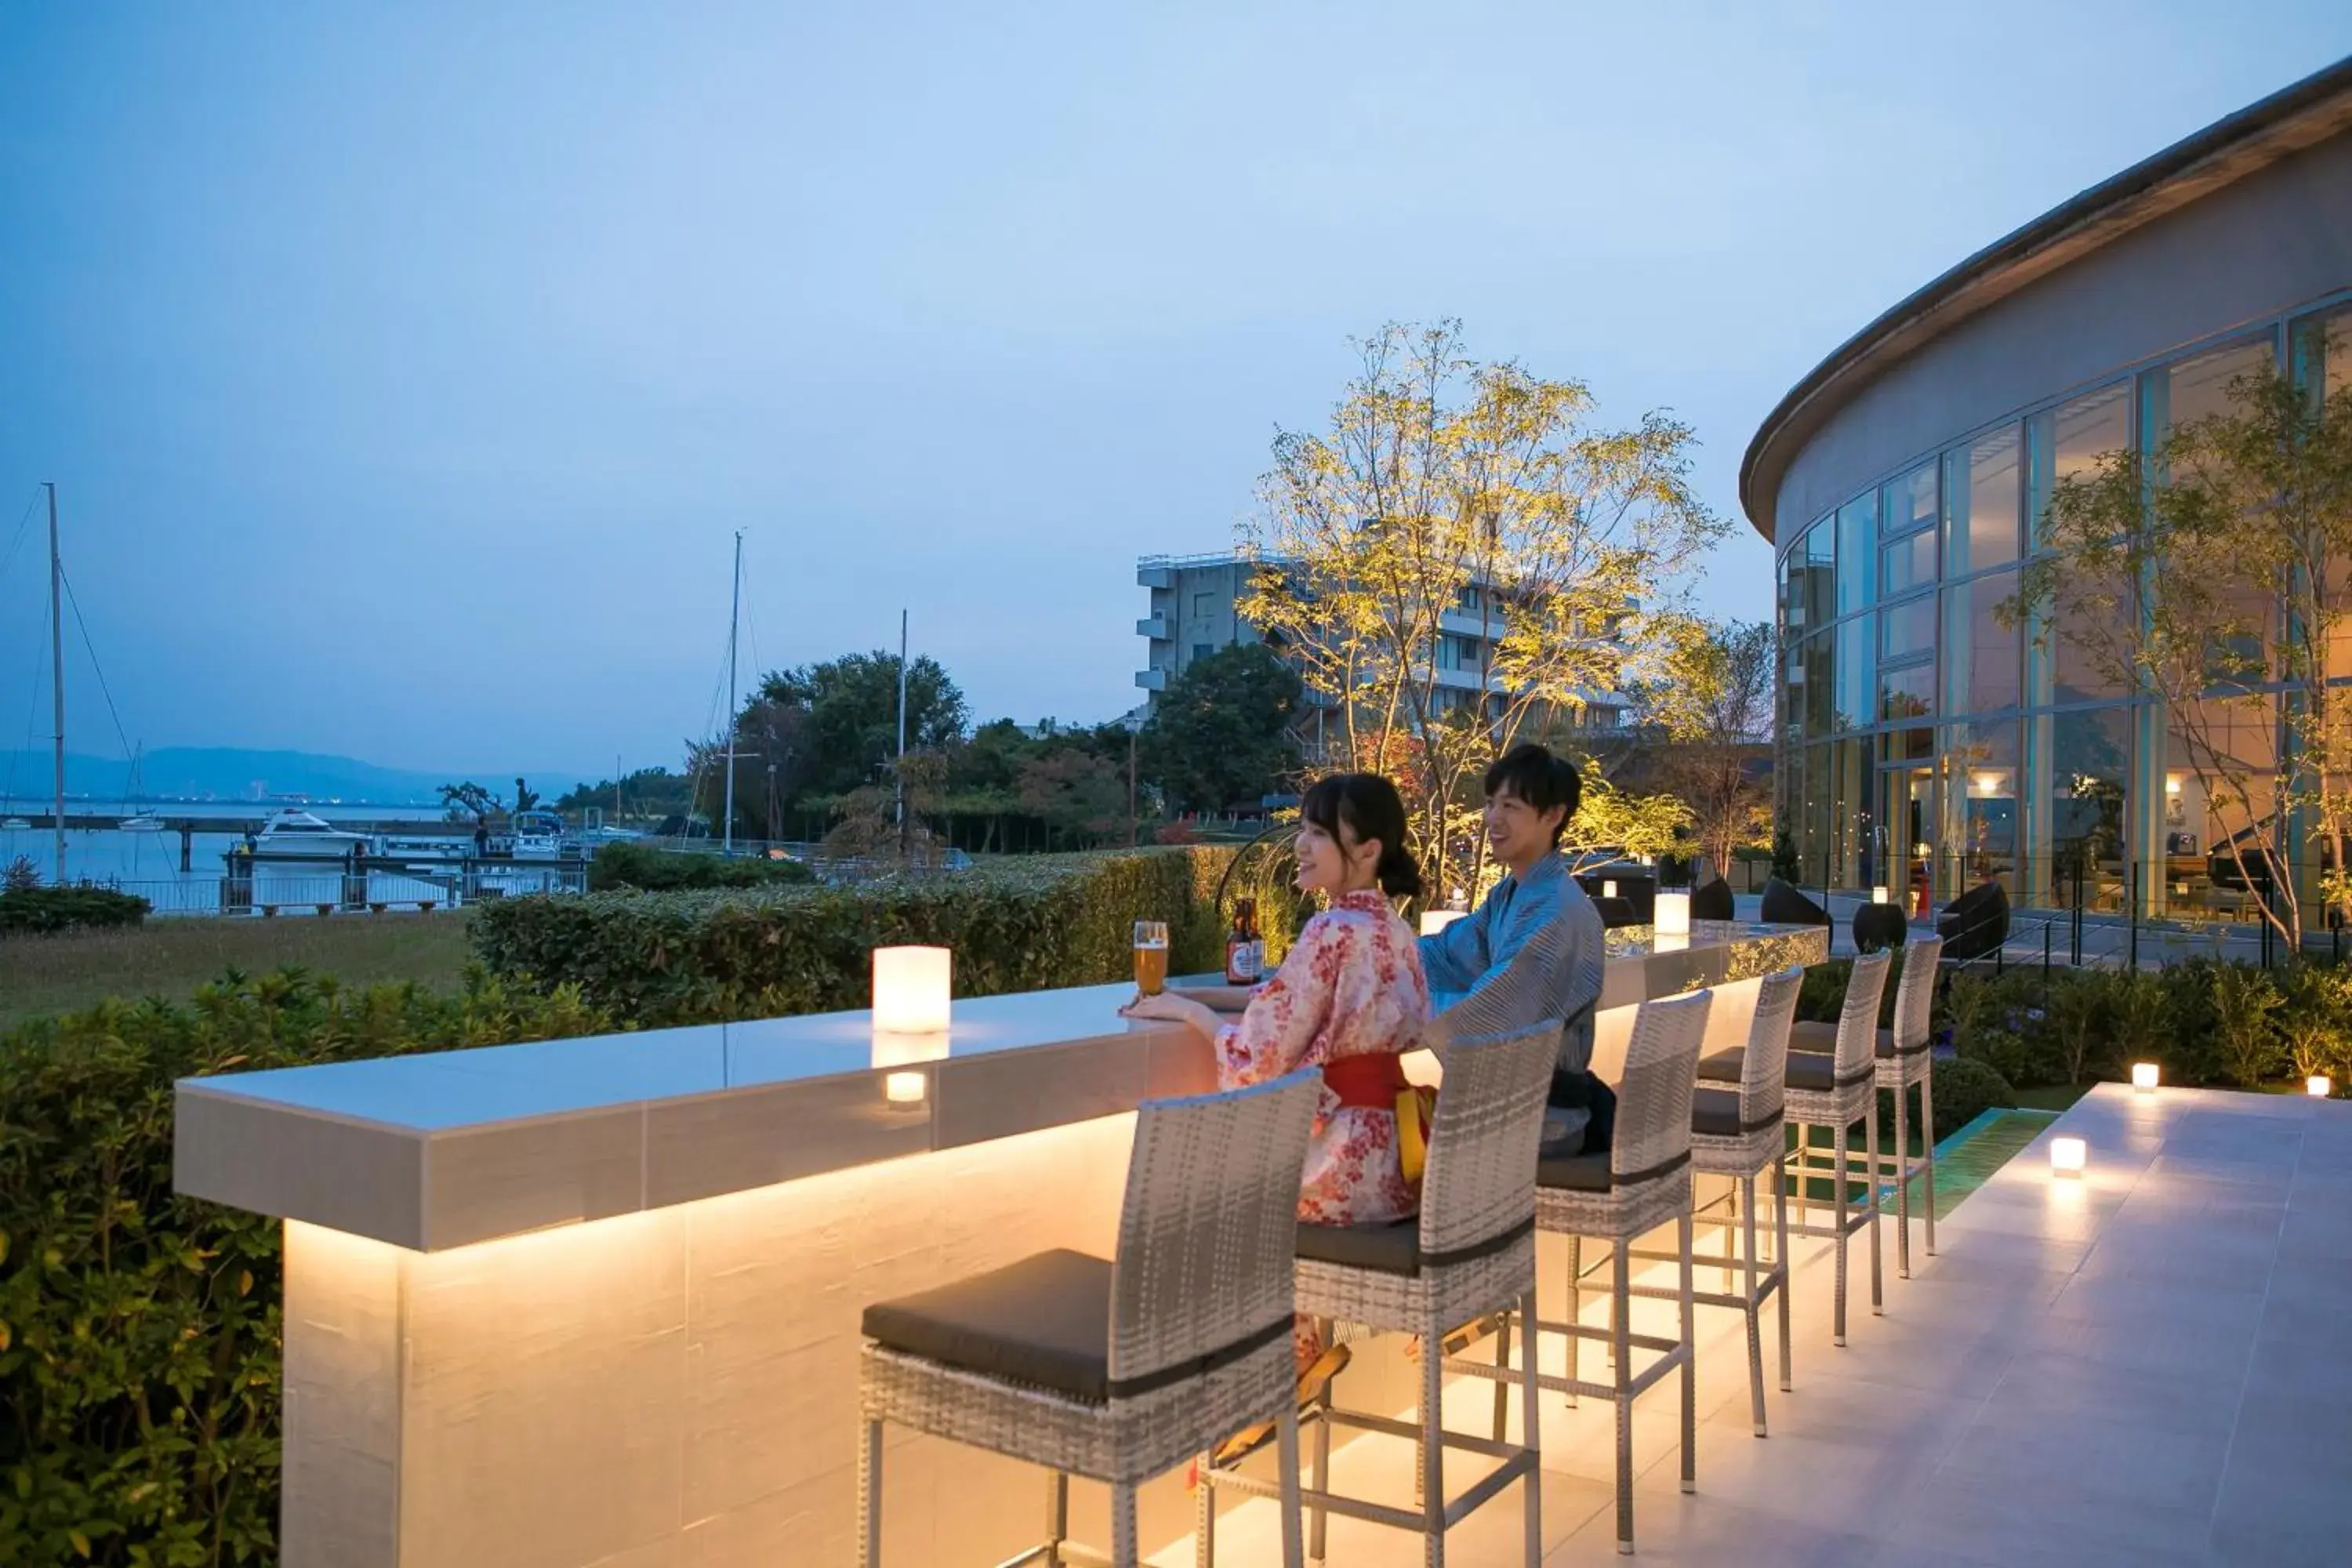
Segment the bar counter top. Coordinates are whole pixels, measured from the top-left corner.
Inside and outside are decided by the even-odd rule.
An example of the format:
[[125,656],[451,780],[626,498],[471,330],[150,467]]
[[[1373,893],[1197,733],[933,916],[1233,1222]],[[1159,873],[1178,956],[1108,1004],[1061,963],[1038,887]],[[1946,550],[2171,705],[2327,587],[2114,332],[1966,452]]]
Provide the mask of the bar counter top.
[[[865,1010],[604,1036],[185,1079],[176,1086],[175,1186],[182,1193],[426,1252],[702,1199],[915,1153],[950,1149],[1131,1110],[1143,1100],[1214,1088],[1207,1044],[1184,1026],[1126,1021],[1116,1011],[1134,988],[1118,984],[956,1001],[949,1031],[927,1037],[877,1034]],[[1698,921],[1688,939],[1655,938],[1646,926],[1612,931],[1601,1005],[1606,1010],[1826,956],[1819,929]]]

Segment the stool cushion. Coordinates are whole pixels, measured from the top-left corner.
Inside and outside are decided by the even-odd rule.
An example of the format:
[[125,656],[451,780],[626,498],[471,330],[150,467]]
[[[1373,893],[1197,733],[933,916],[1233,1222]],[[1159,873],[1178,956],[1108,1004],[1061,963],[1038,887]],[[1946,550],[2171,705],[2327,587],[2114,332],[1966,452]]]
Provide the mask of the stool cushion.
[[1705,1087],[1696,1089],[1693,1107],[1692,1127],[1694,1133],[1727,1138],[1742,1137],[1741,1098],[1738,1090]]
[[1708,1053],[1700,1058],[1696,1076],[1701,1079],[1738,1084],[1741,1081],[1744,1069],[1744,1047],[1733,1047]]
[[910,1296],[868,1305],[863,1315],[863,1333],[887,1348],[970,1371],[1102,1403],[1109,1398],[1108,1351],[1111,1316],[1112,1263],[1064,1248],[1028,1257],[1004,1268]]
[[1878,1032],[1876,1054],[1879,1059],[1893,1060],[1899,1056],[1917,1055],[1927,1050],[1931,1041],[1925,1037],[1907,1050],[1898,1052],[1894,1033],[1891,1029],[1882,1029]]
[[1301,1223],[1297,1227],[1296,1257],[1408,1276],[1418,1271],[1419,1221],[1417,1216],[1392,1222],[1339,1226]]
[[1802,1051],[1834,1056],[1839,1025],[1833,1022],[1813,1021],[1799,1021],[1791,1025],[1789,1048],[1792,1053]]
[[1550,1188],[1597,1193],[1608,1193],[1612,1186],[1611,1153],[1605,1151],[1568,1154],[1539,1151],[1538,1176],[1538,1185]]
[[1834,1055],[1812,1051],[1799,1051],[1792,1048],[1789,1053],[1784,1082],[1790,1088],[1825,1092],[1836,1089]]

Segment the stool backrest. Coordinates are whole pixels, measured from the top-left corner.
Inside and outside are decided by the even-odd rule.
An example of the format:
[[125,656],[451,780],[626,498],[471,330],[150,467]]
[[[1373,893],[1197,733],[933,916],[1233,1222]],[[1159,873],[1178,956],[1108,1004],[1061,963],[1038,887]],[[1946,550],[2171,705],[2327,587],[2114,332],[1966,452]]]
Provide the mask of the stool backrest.
[[1456,1253],[1503,1236],[1533,1221],[1538,1154],[1560,1027],[1558,1019],[1543,1018],[1507,1034],[1452,1037],[1444,1057],[1444,1076],[1433,1113],[1421,1195],[1419,1248],[1424,1258]]
[[1688,1160],[1696,1068],[1714,993],[1705,989],[1681,996],[1641,1004],[1635,1016],[1620,1086],[1612,1152],[1612,1172],[1619,1178],[1645,1177]]
[[1913,1049],[1927,1040],[1930,1028],[1933,994],[1945,940],[1940,936],[1916,938],[1906,944],[1893,1018],[1893,1032],[1897,1051]]
[[1307,1068],[1260,1085],[1224,1093],[1144,1103],[1139,1111],[1114,1262],[1109,1374],[1114,1381],[1135,1379],[1194,1363],[1292,1320],[1297,1207],[1312,1120],[1321,1089],[1320,1072]]
[[1874,1068],[1879,1016],[1885,984],[1894,954],[1889,949],[1858,957],[1853,962],[1839,1022],[1834,1056],[1833,1077],[1842,1084]]
[[1786,1062],[1794,1014],[1801,989],[1803,972],[1801,965],[1791,965],[1761,980],[1744,1058],[1740,1094],[1740,1117],[1743,1127],[1759,1127],[1783,1113]]
[[[1580,896],[1565,898],[1559,915],[1544,924],[1500,972],[1448,1008],[1434,1021],[1425,1042],[1442,1054],[1452,1038],[1519,1032],[1545,1017],[1559,1018],[1567,997],[1588,998],[1597,1005],[1603,981],[1606,954],[1602,920],[1592,900]],[[1591,1033],[1591,1005],[1585,1006],[1582,1017],[1568,1020],[1566,1026]]]

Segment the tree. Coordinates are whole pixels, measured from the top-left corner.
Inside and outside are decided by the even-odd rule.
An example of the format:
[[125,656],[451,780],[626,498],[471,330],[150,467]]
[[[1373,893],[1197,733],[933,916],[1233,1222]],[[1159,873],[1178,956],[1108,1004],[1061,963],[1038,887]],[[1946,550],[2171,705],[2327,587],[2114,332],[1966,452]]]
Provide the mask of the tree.
[[541,798],[538,793],[530,789],[524,777],[519,776],[515,779],[516,786],[514,810],[518,815],[534,809],[539,804]]
[[1670,639],[1666,677],[1639,691],[1643,723],[1657,731],[1662,751],[1656,771],[1669,791],[1689,807],[1691,829],[1701,852],[1718,874],[1727,873],[1736,849],[1765,847],[1770,840],[1769,769],[1757,766],[1770,741],[1778,670],[1776,635],[1769,623],[1700,623],[1689,633]]
[[624,816],[656,819],[687,812],[691,805],[691,775],[655,766],[632,771],[617,781],[608,779],[575,787],[556,801],[556,809],[574,813],[592,808],[602,809],[616,819]]
[[1579,806],[1560,841],[1566,851],[1613,848],[1633,856],[1672,855],[1680,837],[1692,822],[1691,809],[1675,796],[1662,793],[1639,795],[1618,788],[1594,767],[1583,767]]
[[1103,757],[1074,746],[1045,752],[1024,762],[1019,774],[1019,795],[1023,811],[1044,821],[1050,833],[1066,843],[1074,839],[1083,846],[1101,843],[1115,837],[1123,844],[1127,823],[1127,792],[1123,772]]
[[478,826],[493,815],[504,810],[503,802],[484,786],[467,780],[463,783],[438,786],[438,796],[450,821],[462,820],[469,815]]
[[[2045,656],[2063,646],[2132,701],[2158,705],[2177,759],[2196,779],[2210,819],[2208,850],[2227,856],[2243,887],[2269,891],[2256,902],[2263,920],[2296,951],[2308,918],[2293,870],[2292,826],[2301,822],[2320,850],[2319,896],[2338,910],[2347,905],[2347,842],[2352,836],[2352,690],[2326,680],[2352,644],[2352,383],[2324,397],[2268,368],[2231,380],[2223,411],[2175,426],[2151,452],[2108,452],[2088,472],[2062,479],[2037,522],[2038,552],[2021,571],[2019,591],[2000,608],[2006,625],[2023,623]],[[2105,823],[2117,773],[2078,769],[2083,787]]]
[[[1477,776],[1538,715],[1580,713],[1595,694],[1622,690],[1681,622],[1670,615],[1687,568],[1727,528],[1690,488],[1691,427],[1659,411],[1623,429],[1595,425],[1593,394],[1580,381],[1539,379],[1515,363],[1479,363],[1463,354],[1460,324],[1450,321],[1425,329],[1394,324],[1357,343],[1361,363],[1324,434],[1281,431],[1244,543],[1262,564],[1240,608],[1297,667],[1307,688],[1333,705],[1316,768],[1384,772],[1399,780],[1412,813],[1415,850],[1452,885],[1476,886],[1485,841],[1475,826]],[[1473,668],[1460,668],[1465,647],[1478,650]]]
[[1287,732],[1297,715],[1304,689],[1298,675],[1264,644],[1233,645],[1196,659],[1170,683],[1137,739],[1140,773],[1164,790],[1171,808],[1215,812],[1242,800],[1254,802],[1275,790],[1300,761]]
[[[791,728],[802,777],[796,791],[837,796],[872,780],[897,755],[899,663],[897,654],[876,651],[777,671],[766,675],[739,721],[739,752],[747,722],[754,721],[781,734]],[[961,739],[969,717],[964,697],[941,666],[928,655],[913,658],[907,667],[907,745],[909,750],[945,751]]]

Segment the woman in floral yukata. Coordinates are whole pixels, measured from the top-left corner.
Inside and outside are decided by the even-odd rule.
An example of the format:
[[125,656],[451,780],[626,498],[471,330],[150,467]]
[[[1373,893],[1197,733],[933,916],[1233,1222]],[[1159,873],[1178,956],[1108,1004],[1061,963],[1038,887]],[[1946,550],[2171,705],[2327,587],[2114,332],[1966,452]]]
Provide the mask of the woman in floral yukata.
[[[1304,1225],[1389,1224],[1418,1212],[1418,1160],[1408,1175],[1406,1144],[1419,1151],[1423,1126],[1400,1132],[1399,1106],[1414,1115],[1423,1108],[1402,1072],[1401,1056],[1418,1047],[1433,1009],[1415,937],[1391,900],[1418,895],[1422,878],[1404,844],[1406,814],[1393,784],[1376,773],[1348,773],[1319,780],[1304,795],[1296,848],[1298,889],[1326,896],[1328,906],[1307,922],[1275,977],[1257,988],[1236,1022],[1177,990],[1139,997],[1124,1010],[1129,1016],[1188,1023],[1213,1041],[1221,1088],[1243,1088],[1308,1067],[1321,1068],[1325,1082],[1302,1176],[1297,1215]],[[1326,1345],[1314,1320],[1301,1316],[1297,1337],[1302,1401],[1315,1396],[1347,1363],[1346,1346]],[[1251,1431],[1228,1445],[1227,1452],[1247,1447],[1262,1435]]]

